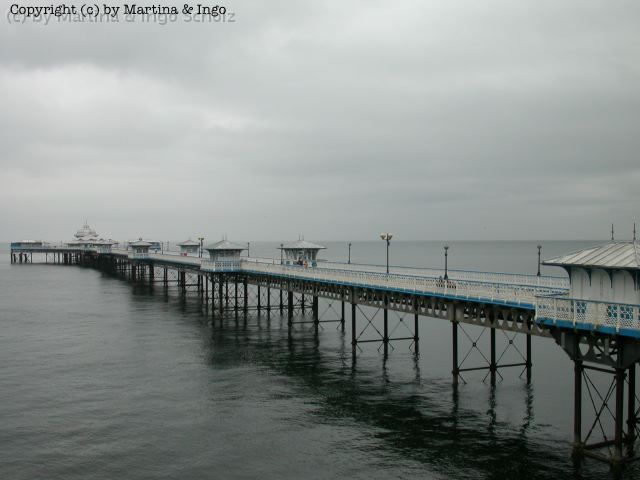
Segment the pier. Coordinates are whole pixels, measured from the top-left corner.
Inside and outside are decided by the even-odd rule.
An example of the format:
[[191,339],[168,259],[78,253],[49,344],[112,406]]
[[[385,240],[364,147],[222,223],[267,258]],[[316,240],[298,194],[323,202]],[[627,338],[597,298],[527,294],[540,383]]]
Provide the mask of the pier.
[[[574,451],[576,458],[590,457],[610,463],[615,469],[639,458],[636,451],[640,412],[636,391],[636,365],[640,359],[640,246],[636,241],[626,242],[614,241],[542,262],[565,269],[569,277],[560,277],[370,265],[319,261],[318,254],[324,247],[304,240],[280,245],[280,258],[256,258],[242,255],[246,248],[225,239],[207,246],[191,240],[182,242],[180,254],[151,252],[152,243],[140,239],[121,249],[112,241],[99,238],[86,224],[73,241],[58,247],[35,241],[12,242],[10,255],[12,264],[43,262],[91,267],[152,288],[176,287],[178,294],[202,303],[214,326],[226,316],[255,311],[258,315],[285,314],[290,329],[301,322],[318,329],[322,323],[333,323],[343,331],[349,329],[354,357],[363,344],[375,343],[387,356],[393,343],[405,342],[418,352],[421,322],[445,321],[451,324],[451,371],[453,384],[464,383],[466,372],[483,371],[491,384],[495,384],[504,368],[520,368],[525,381],[530,383],[533,364],[531,336],[545,337],[558,344],[573,362]],[[459,339],[468,324],[480,327],[489,334],[473,339],[471,348],[481,352],[486,364],[466,364],[468,352],[461,351]],[[517,349],[523,361],[504,363],[500,352],[510,348]],[[591,375],[606,375],[610,380],[606,391],[598,391]],[[583,403],[594,408],[595,421],[586,423]],[[608,432],[603,419],[611,415],[614,429]]]

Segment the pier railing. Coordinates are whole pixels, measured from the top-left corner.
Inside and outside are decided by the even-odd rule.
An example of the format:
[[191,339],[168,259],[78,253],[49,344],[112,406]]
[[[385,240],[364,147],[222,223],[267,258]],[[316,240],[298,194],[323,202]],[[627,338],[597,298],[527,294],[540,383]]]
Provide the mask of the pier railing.
[[135,260],[147,260],[150,258],[150,254],[145,252],[146,253],[138,252],[128,252],[128,257]]
[[215,261],[208,259],[203,259],[201,263],[201,270],[209,272],[235,272],[241,270],[241,263],[240,259],[234,260]]
[[[565,277],[544,276],[489,272],[454,270],[448,270],[447,275],[449,280],[509,284],[524,285],[563,290],[569,288],[569,279]],[[386,274],[386,266],[367,264],[328,262],[318,262],[318,268]],[[445,273],[444,269],[421,268],[394,266],[390,266],[390,274],[436,278],[444,278]],[[279,259],[267,258],[242,257],[242,262],[253,263],[280,264]]]
[[411,275],[391,274],[353,270],[322,267],[310,268],[295,266],[276,265],[263,262],[253,262],[243,259],[242,270],[247,272],[272,274],[281,276],[333,283],[345,284],[357,286],[414,293],[422,293],[460,299],[473,299],[473,300],[533,307],[537,295],[552,294],[565,292],[561,289],[529,285],[516,285],[464,280],[455,280]]
[[602,329],[612,329],[618,334],[621,329],[628,330],[635,330],[640,336],[640,305],[598,301],[593,301],[566,297],[561,295],[554,295],[550,296],[540,296],[536,298],[536,318],[538,322],[562,326],[572,326],[576,328],[586,328],[595,330]]

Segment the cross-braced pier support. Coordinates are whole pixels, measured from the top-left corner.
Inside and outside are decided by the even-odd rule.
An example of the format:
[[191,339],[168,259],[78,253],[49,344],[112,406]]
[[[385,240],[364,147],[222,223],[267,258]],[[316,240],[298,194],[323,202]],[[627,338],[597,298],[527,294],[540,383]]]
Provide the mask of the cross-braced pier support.
[[[483,381],[489,378],[491,384],[495,385],[498,378],[503,378],[499,370],[505,368],[522,367],[521,377],[525,375],[527,383],[531,383],[532,359],[531,336],[532,321],[529,317],[520,321],[522,329],[510,332],[500,327],[500,334],[505,338],[499,354],[497,345],[498,321],[510,321],[515,324],[515,320],[509,317],[509,312],[497,312],[487,308],[481,312],[475,312],[474,315],[482,316],[483,322],[483,327],[478,334],[472,334],[465,327],[466,323],[476,324],[475,319],[470,319],[470,315],[463,305],[453,305],[449,313],[452,326],[452,369],[453,383],[465,382],[461,372],[487,371]],[[484,365],[464,366],[473,352],[477,352],[484,363]],[[459,332],[467,341],[467,349],[465,355],[460,359],[459,341],[460,337]],[[525,337],[524,354],[515,339],[519,333],[523,333]],[[481,339],[488,331],[488,354],[481,348]],[[501,362],[509,352],[513,352],[519,361]]]
[[[626,463],[640,459],[636,451],[639,428],[640,411],[637,409],[638,399],[636,395],[636,364],[640,359],[640,344],[632,338],[603,336],[593,332],[584,332],[565,330],[553,330],[554,339],[561,346],[574,362],[574,457],[578,463],[582,458],[587,457],[607,462],[616,470],[622,468]],[[585,399],[590,418],[583,416]],[[585,421],[589,428],[584,431]],[[625,386],[628,390],[625,397]]]

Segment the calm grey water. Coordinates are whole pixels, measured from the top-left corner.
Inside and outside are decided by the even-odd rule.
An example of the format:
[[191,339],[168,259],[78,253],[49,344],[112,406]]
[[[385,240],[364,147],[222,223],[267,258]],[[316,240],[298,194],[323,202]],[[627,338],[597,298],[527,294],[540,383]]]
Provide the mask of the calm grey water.
[[[5,250],[0,261],[0,479],[72,479],[339,478],[600,478],[611,478],[607,466],[588,461],[581,473],[575,470],[570,459],[572,423],[572,363],[551,340],[533,339],[534,383],[528,388],[516,369],[502,371],[504,377],[493,390],[483,379],[484,373],[469,374],[456,391],[451,384],[451,325],[440,320],[421,318],[420,356],[416,356],[407,342],[397,342],[386,360],[373,344],[366,344],[353,361],[348,327],[345,334],[328,322],[318,333],[298,325],[290,335],[286,322],[277,315],[229,317],[213,328],[195,296],[184,301],[175,292],[136,286],[86,267],[50,265],[11,265]],[[536,273],[536,242],[453,242],[449,261],[452,268]],[[441,242],[393,242],[391,263],[424,266],[442,266]],[[352,261],[382,263],[385,255],[383,242],[353,242]],[[574,242],[544,242],[545,257],[585,246]],[[328,242],[325,259],[346,260],[346,243]],[[276,244],[252,244],[252,254],[274,256]],[[336,317],[325,301],[320,306],[325,318]],[[625,472],[626,479],[640,476],[637,469]],[[482,362],[476,351],[466,362]],[[477,337],[482,331],[468,328],[469,337]],[[508,351],[505,360],[518,354]]]

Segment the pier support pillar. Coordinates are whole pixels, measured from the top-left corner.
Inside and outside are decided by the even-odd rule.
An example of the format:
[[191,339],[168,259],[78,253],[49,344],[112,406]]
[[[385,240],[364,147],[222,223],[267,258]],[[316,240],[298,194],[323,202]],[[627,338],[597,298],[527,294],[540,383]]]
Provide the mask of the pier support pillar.
[[415,312],[414,317],[414,340],[413,338],[415,351],[417,354],[419,350],[419,314]]
[[574,454],[579,454],[582,449],[582,376],[583,368],[581,360],[575,360],[574,363],[574,447]]
[[312,312],[313,322],[316,329],[317,331],[319,324],[319,313],[318,315],[319,306],[318,297],[314,295],[312,298]]
[[[531,384],[532,372],[532,356],[531,335],[527,333],[526,338],[526,380],[527,384]],[[529,319],[529,329],[531,325],[531,321]]]
[[267,311],[270,316],[271,308],[271,290],[270,286],[267,286]]
[[219,311],[221,315],[223,314],[224,310],[224,281],[222,277],[218,277],[218,293]]
[[388,354],[389,335],[388,332],[388,297],[386,294],[384,297],[383,321],[383,343],[384,355]]
[[496,358],[496,329],[492,326],[490,330],[490,377],[491,385],[496,385],[496,375],[497,371]]
[[357,307],[356,303],[352,303],[351,306],[351,322],[352,344],[352,348],[355,352],[355,349],[357,345],[357,341],[356,318],[356,313]]
[[282,288],[280,288],[279,295],[279,307],[280,313],[282,316],[284,307],[283,300],[283,292]]
[[239,298],[238,293],[238,282],[236,279],[234,282],[234,310],[236,313],[237,315],[238,309],[238,302]]
[[627,438],[626,436],[628,456],[633,454],[634,447],[636,436],[635,428],[637,424],[635,395],[636,383],[636,368],[635,363],[629,367],[628,374],[628,403],[627,407],[628,411],[627,426]]
[[243,280],[243,306],[244,314],[246,315],[248,311],[248,291],[247,280],[246,275]]
[[261,312],[261,287],[258,283],[257,288],[257,312],[259,316]]
[[292,323],[294,306],[293,303],[293,294],[292,290],[287,292],[288,302],[288,322],[290,326]]
[[615,452],[614,463],[618,464],[623,461],[623,449],[624,431],[623,427],[624,421],[624,402],[625,370],[621,368],[616,368],[615,378],[616,384],[615,413],[615,425],[614,440]]
[[345,328],[345,303],[343,299],[341,302],[341,320],[340,318],[341,324],[341,331],[344,332]]
[[459,375],[458,352],[458,322],[454,319],[452,322],[452,366],[453,384],[457,386],[459,379]]

